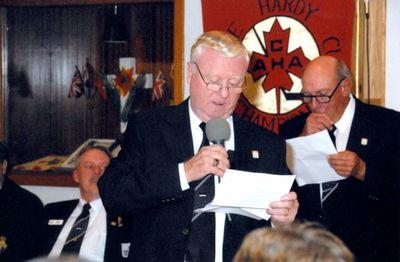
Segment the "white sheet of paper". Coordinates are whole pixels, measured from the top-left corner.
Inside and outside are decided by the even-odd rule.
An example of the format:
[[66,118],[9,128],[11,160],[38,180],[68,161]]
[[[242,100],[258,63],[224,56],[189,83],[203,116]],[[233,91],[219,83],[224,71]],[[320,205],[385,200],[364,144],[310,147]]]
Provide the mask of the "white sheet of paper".
[[292,173],[296,176],[296,180],[299,186],[318,183],[341,180],[345,178],[337,174],[329,164],[327,160],[328,155],[334,154],[338,153],[332,142],[326,129],[315,134],[286,140],[287,144],[287,164]]
[[288,193],[294,181],[295,177],[291,175],[279,175],[249,172],[227,169],[220,183],[216,185],[215,196],[212,202],[204,207],[201,211],[213,212],[232,213],[246,216],[257,219],[268,219],[271,217],[266,213],[266,209],[270,204],[271,202],[279,200],[284,194]]

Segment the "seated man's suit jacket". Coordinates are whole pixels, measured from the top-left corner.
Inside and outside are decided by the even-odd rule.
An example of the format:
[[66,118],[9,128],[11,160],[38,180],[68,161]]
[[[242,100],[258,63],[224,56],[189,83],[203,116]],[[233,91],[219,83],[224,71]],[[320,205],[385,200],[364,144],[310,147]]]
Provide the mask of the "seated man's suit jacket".
[[[193,199],[194,195],[193,186],[188,190],[182,191],[179,177],[178,164],[190,159],[194,154],[188,107],[188,99],[180,105],[141,113],[133,116],[129,121],[128,126],[119,156],[112,160],[104,175],[100,179],[98,185],[105,208],[113,212],[127,212],[134,213],[135,223],[129,260],[150,262],[157,261],[183,262],[185,249],[191,229],[191,220],[193,212]],[[231,156],[231,168],[239,170],[280,174],[289,174],[285,160],[286,150],[284,140],[263,128],[234,117],[235,151]],[[224,261],[231,261],[243,238],[253,228],[266,225],[267,221],[260,221],[237,215],[231,215],[232,220],[227,219],[225,225],[224,245],[223,249]]]
[[[340,181],[335,191],[325,200],[323,210],[321,206],[319,184],[315,184],[299,187],[295,184],[294,191],[298,192],[299,208],[298,218],[322,223],[330,230],[341,238],[353,252],[360,261],[400,261],[400,241],[399,237],[400,231],[400,144],[400,113],[392,110],[365,104],[356,99],[355,113],[346,149],[357,153],[359,157],[365,161],[367,168],[364,182],[352,177]],[[280,128],[280,135],[286,138],[291,138],[299,136],[303,129],[308,114],[304,114],[284,123]]]
[[[44,231],[46,236],[41,240],[43,245],[42,251],[44,255],[48,255],[51,251],[63,227],[75,208],[78,204],[79,200],[74,200],[46,204],[45,208],[46,220],[47,222]],[[108,261],[112,262],[117,261],[126,261],[126,256],[121,255],[123,251],[121,247],[121,243],[130,243],[130,233],[132,229],[131,224],[131,219],[126,219],[119,216],[112,216],[107,213],[107,227],[106,244],[104,257],[104,261]],[[49,225],[49,220],[63,220],[62,225]]]
[[15,261],[23,261],[34,258],[40,255],[39,251],[40,249],[39,242],[42,234],[41,229],[44,222],[44,211],[42,202],[37,196],[16,184],[16,183],[6,176],[2,187],[0,190],[0,262]]

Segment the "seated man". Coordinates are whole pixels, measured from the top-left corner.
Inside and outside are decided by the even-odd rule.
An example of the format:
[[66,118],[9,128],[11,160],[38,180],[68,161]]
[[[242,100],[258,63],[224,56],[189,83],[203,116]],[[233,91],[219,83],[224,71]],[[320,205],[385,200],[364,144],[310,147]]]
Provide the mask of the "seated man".
[[6,147],[0,142],[0,232],[0,261],[22,261],[37,256],[39,250],[38,243],[39,245],[41,223],[44,223],[44,214],[43,205],[39,198],[30,192],[22,188],[7,177],[7,172],[8,164]]
[[49,258],[56,258],[62,255],[79,255],[79,259],[84,259],[90,261],[123,261],[128,255],[129,247],[130,227],[129,220],[119,216],[106,213],[98,192],[97,183],[99,178],[104,172],[110,161],[111,155],[106,149],[100,146],[87,146],[80,151],[72,176],[73,180],[79,184],[81,198],[74,200],[51,203],[45,206],[46,219],[47,223],[45,231],[45,237],[42,239],[45,253],[49,254]]

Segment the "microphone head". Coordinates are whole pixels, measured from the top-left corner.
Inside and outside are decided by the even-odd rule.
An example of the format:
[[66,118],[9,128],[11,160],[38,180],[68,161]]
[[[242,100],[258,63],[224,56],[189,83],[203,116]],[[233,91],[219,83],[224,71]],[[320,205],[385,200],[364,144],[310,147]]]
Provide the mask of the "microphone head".
[[215,119],[210,119],[206,124],[206,133],[208,140],[212,142],[217,144],[224,145],[224,141],[229,139],[230,135],[230,128],[229,124],[225,119],[221,118],[213,118]]

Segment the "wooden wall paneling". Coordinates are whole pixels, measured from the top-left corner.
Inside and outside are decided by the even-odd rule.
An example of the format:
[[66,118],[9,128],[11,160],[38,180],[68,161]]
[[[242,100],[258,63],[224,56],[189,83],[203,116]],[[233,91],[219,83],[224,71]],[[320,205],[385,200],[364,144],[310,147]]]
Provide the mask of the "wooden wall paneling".
[[172,103],[174,104],[178,104],[183,101],[184,95],[184,85],[185,81],[184,76],[184,41],[184,8],[185,0],[175,0],[174,3],[174,51],[173,69],[174,95]]
[[[369,1],[369,65],[370,73],[369,71],[370,99],[370,103],[384,106],[385,88],[385,64],[386,42],[386,0],[382,0],[380,1]],[[364,84],[362,88],[362,97],[364,101],[367,101],[368,96],[367,83],[367,65],[366,52],[364,52]]]
[[353,74],[354,80],[354,88],[353,92],[357,98],[362,98],[362,87],[364,83],[364,63],[365,41],[365,35],[364,31],[365,27],[365,6],[363,1],[355,0],[355,15],[353,27],[353,33],[352,56],[352,62],[351,69]]
[[[0,73],[0,141],[4,141],[5,139],[5,130],[6,120],[5,116],[6,98],[5,100],[6,95],[5,82],[4,74]],[[0,72],[5,72],[4,71],[5,61],[4,56],[4,52],[5,50],[1,47],[5,46],[4,40],[6,31],[5,27],[6,15],[5,8],[0,8]]]
[[[107,134],[96,122],[98,116],[107,115],[105,111],[106,104],[101,102],[97,95],[94,99],[78,98],[67,98],[75,64],[81,69],[87,57],[96,68],[99,58],[98,46],[101,42],[97,30],[99,22],[97,13],[102,12],[102,7],[73,7],[69,8],[11,8],[8,13],[9,29],[8,33],[9,45],[9,88],[10,92],[8,112],[9,116],[9,142],[10,150],[15,153],[16,162],[25,162],[51,153],[60,154],[70,153],[87,138],[94,137],[100,138]],[[104,130],[110,130],[109,126]]]
[[[110,102],[103,101],[98,94],[93,98],[67,98],[75,65],[82,69],[87,58],[97,72],[103,72],[110,61],[103,52],[112,50],[111,56],[117,57],[111,66],[118,67],[118,56],[136,56],[138,72],[153,73],[155,78],[160,69],[166,78],[168,89],[172,90],[173,83],[170,74],[173,57],[173,34],[174,4],[169,2],[155,4],[122,5],[119,10],[126,19],[131,37],[124,47],[106,47],[102,40],[104,20],[110,6],[35,7],[25,8],[15,7],[7,8],[7,15],[9,48],[7,58],[9,67],[8,74],[9,103],[8,110],[9,120],[7,124],[9,143],[14,162],[19,163],[29,161],[50,154],[69,154],[88,138],[118,138],[120,134],[119,119]],[[139,109],[168,105],[170,100],[151,101],[152,90],[150,89],[137,96],[147,96],[147,104],[142,104]]]
[[[166,81],[164,90],[166,99],[162,100],[152,101],[152,90],[147,90],[138,94],[138,100],[144,101],[136,110],[169,105],[173,95],[173,82],[170,74],[171,70],[171,65],[173,61],[173,31],[174,7],[173,3],[164,3],[159,5],[141,4],[136,5],[132,11],[131,30],[133,38],[133,55],[136,59],[138,73],[152,73],[155,82],[158,73],[161,71]],[[147,21],[145,24],[140,21]]]

